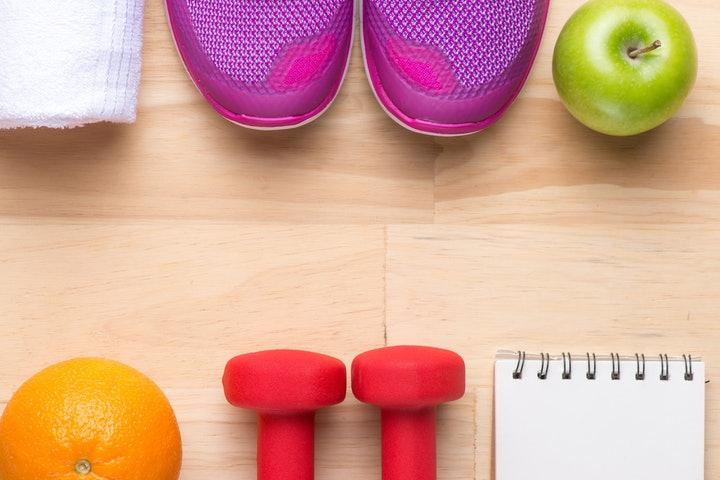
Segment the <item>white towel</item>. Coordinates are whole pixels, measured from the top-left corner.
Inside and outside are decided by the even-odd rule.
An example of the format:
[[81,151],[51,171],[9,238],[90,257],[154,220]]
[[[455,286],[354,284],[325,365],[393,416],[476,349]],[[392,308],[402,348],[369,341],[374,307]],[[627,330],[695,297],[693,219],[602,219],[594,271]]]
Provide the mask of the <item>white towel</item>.
[[37,127],[64,128],[104,121],[130,123],[135,120],[140,71],[143,15],[144,7],[143,0],[0,0],[0,128]]

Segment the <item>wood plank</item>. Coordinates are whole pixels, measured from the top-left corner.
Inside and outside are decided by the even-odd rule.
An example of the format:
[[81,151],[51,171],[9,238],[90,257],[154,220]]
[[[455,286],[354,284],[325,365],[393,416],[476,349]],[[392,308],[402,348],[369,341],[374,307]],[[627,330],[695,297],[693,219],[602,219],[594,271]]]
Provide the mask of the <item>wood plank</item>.
[[[124,361],[151,376],[167,392],[182,425],[184,456],[183,480],[250,478],[254,476],[255,422],[252,413],[232,408],[224,399],[220,382],[225,361],[235,354],[267,348],[302,348],[329,353],[349,362],[357,352],[384,344],[383,299],[384,236],[382,227],[285,227],[221,225],[169,222],[150,225],[101,223],[7,224],[0,226],[0,331],[4,332],[0,352],[0,370],[0,410],[22,381],[49,363],[76,356],[104,356]],[[378,472],[377,419],[374,410],[355,405],[351,402],[318,415],[318,479],[336,478],[357,472]]]
[[0,132],[0,215],[15,217],[59,216],[64,217],[221,219],[255,222],[342,223],[424,222],[432,220],[434,160],[441,148],[428,137],[420,137],[394,125],[375,101],[364,76],[359,48],[354,53],[350,74],[334,106],[321,119],[306,127],[288,131],[261,132],[244,129],[222,119],[208,106],[187,77],[172,42],[161,1],[147,2],[142,82],[137,124],[130,126],[97,125],[69,131],[29,130]]
[[493,223],[591,224],[606,223],[694,223],[720,221],[720,164],[717,160],[720,149],[720,64],[711,52],[720,49],[720,34],[715,27],[717,6],[705,0],[690,0],[674,3],[691,25],[700,48],[700,66],[697,84],[678,116],[653,132],[630,138],[614,138],[594,133],[574,120],[561,104],[552,81],[552,51],[562,26],[583,0],[553,2],[543,43],[531,76],[520,98],[499,123],[481,134],[465,138],[441,141],[443,152],[437,159],[436,186],[436,222],[478,224]]
[[493,356],[499,348],[524,349],[532,352],[593,351],[606,354],[613,352],[656,354],[663,352],[703,356],[709,365],[707,424],[707,478],[720,476],[720,462],[716,454],[720,445],[720,397],[712,386],[720,381],[720,374],[711,366],[720,362],[720,323],[716,317],[720,307],[720,257],[717,253],[720,233],[718,226],[642,226],[609,228],[602,226],[571,227],[551,226],[458,226],[438,225],[433,228],[425,226],[391,226],[388,231],[387,297],[387,336],[389,344],[431,344],[455,349],[467,358],[470,380],[478,399],[477,422],[477,479],[489,479],[492,406]]
[[0,365],[14,365],[0,370],[0,398],[5,398],[25,378],[43,366],[73,356],[106,356],[130,363],[165,385],[174,388],[218,387],[225,362],[234,354],[268,348],[298,348],[316,350],[350,361],[358,351],[383,345],[383,292],[384,240],[382,227],[289,227],[214,225],[175,222],[155,225],[115,224],[79,225],[2,225],[0,239],[0,331],[5,332],[0,350]]
[[[218,385],[224,362],[235,353],[290,345],[337,355],[349,364],[356,353],[385,344],[422,343],[457,349],[469,362],[469,390],[464,399],[441,409],[439,428],[439,480],[492,479],[492,358],[497,347],[554,351],[691,352],[708,360],[707,477],[720,476],[720,399],[714,387],[720,380],[712,365],[720,360],[720,254],[720,115],[717,6],[712,0],[673,1],[690,22],[701,49],[699,82],[679,115],[657,131],[627,140],[594,135],[572,119],[560,103],[551,79],[552,48],[563,24],[582,0],[552,1],[547,32],[527,87],[501,122],[477,136],[439,140],[407,132],[386,116],[368,88],[357,40],[348,77],[334,106],[318,122],[294,131],[255,133],[224,122],[209,108],[187,78],[170,39],[161,0],[147,2],[143,74],[138,121],[134,126],[98,125],[59,133],[47,130],[0,132],[0,366],[0,411],[17,385],[43,366],[71,356],[102,355],[125,361],[152,376],[166,390],[180,418],[185,450],[184,480],[253,478],[254,474],[254,417],[228,406]],[[378,411],[349,397],[345,403],[318,415],[318,480],[380,478]]]

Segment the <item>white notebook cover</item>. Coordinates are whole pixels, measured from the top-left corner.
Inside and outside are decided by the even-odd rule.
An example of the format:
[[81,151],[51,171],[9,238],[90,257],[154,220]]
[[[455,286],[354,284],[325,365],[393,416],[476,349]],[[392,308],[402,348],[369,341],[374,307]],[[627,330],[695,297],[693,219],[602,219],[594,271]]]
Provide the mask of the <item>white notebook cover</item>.
[[612,366],[609,358],[597,356],[596,380],[587,380],[588,365],[586,355],[572,355],[572,378],[562,379],[563,365],[562,356],[551,356],[547,378],[542,381],[537,375],[541,365],[540,356],[527,354],[521,379],[513,379],[518,357],[517,353],[501,352],[495,361],[495,454],[496,480],[704,480],[704,464],[705,373],[703,361],[692,359],[694,381],[684,380],[685,364],[682,358],[669,358],[669,380],[660,381],[661,365],[659,356],[646,356],[644,381],[635,380],[637,368],[635,357],[620,357],[620,380],[611,380]]

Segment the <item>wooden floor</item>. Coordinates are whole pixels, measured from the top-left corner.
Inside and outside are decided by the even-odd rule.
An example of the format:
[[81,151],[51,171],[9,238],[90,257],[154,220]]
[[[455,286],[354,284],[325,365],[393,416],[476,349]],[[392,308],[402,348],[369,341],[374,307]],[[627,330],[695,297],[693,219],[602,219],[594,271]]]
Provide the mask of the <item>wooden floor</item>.
[[[708,364],[706,479],[720,477],[720,297],[720,13],[715,0],[674,0],[689,21],[701,46],[699,82],[678,117],[655,131],[635,138],[617,139],[596,135],[573,121],[559,102],[551,80],[551,54],[559,29],[582,0],[554,1],[538,61],[522,95],[501,122],[482,134],[458,139],[433,139],[404,131],[385,116],[369,90],[356,47],[347,81],[333,108],[315,124],[293,131],[266,133],[243,130],[216,117],[187,79],[168,34],[161,0],[148,1],[143,76],[138,123],[132,126],[92,126],[65,132],[19,131],[0,133],[0,407],[25,378],[50,363],[74,356],[101,355],[127,362],[152,376],[167,391],[181,422],[185,448],[183,480],[250,479],[254,474],[254,428],[252,415],[226,406],[219,381],[225,361],[237,353],[276,347],[304,348],[336,355],[349,362],[356,353],[387,344],[422,343],[453,348],[465,356],[470,370],[467,397],[440,412],[440,480],[491,479],[492,361],[496,348],[533,350],[702,354]],[[352,398],[319,416],[318,480],[379,478],[378,415]]]

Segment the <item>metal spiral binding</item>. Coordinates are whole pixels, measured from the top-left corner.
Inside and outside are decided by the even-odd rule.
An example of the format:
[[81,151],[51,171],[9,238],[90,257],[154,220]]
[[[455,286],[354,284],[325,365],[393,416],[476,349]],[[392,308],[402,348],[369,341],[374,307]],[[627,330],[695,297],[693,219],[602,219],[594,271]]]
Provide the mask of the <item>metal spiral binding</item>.
[[611,353],[612,368],[611,379],[614,380],[620,380],[620,359],[619,354],[615,353]]
[[524,351],[518,351],[518,361],[515,369],[513,373],[513,379],[521,379],[522,377],[522,373],[524,369],[525,361],[525,356],[526,356]]
[[572,358],[570,352],[566,353],[562,353],[563,366],[562,379],[567,380],[571,379],[572,373]]
[[589,380],[595,380],[596,378],[597,366],[596,356],[594,352],[592,355],[592,368],[591,370],[590,352],[586,353],[587,357],[588,369],[586,374],[586,378]]
[[660,354],[660,364],[661,368],[660,379],[662,381],[667,381],[670,379],[669,372],[669,363],[667,354]]
[[[540,353],[540,367],[536,377],[541,380],[548,379],[551,359],[557,361],[562,360],[562,367],[561,380],[572,380],[572,356],[570,352],[563,352],[560,357],[551,358],[550,353]],[[621,358],[618,353],[609,353],[610,361],[612,365],[611,380],[621,380],[621,361],[632,361],[632,357]],[[634,377],[636,381],[643,381],[647,380],[646,371],[646,358],[644,354],[634,353],[636,372]],[[595,353],[586,352],[587,371],[585,376],[587,380],[597,380],[597,357]],[[526,351],[516,351],[517,361],[512,375],[512,379],[522,379],[526,362]],[[667,354],[659,354],[660,366],[660,381],[670,381],[670,360]],[[684,366],[684,381],[694,381],[693,362],[693,355],[683,354],[682,359]],[[672,361],[679,361],[680,357],[674,357]],[[608,358],[601,356],[602,361]]]
[[692,366],[692,356],[683,354],[683,359],[685,367],[685,372],[684,379],[687,381],[692,381],[694,380],[694,376]]
[[539,379],[543,380],[547,379],[549,369],[550,359],[550,355],[547,353],[541,353],[541,365],[540,370],[537,375]]
[[[641,381],[645,380],[645,355],[641,353],[640,357],[637,353],[635,355],[637,367],[637,372],[635,376],[635,379]],[[642,361],[642,370],[641,367],[641,359]]]

